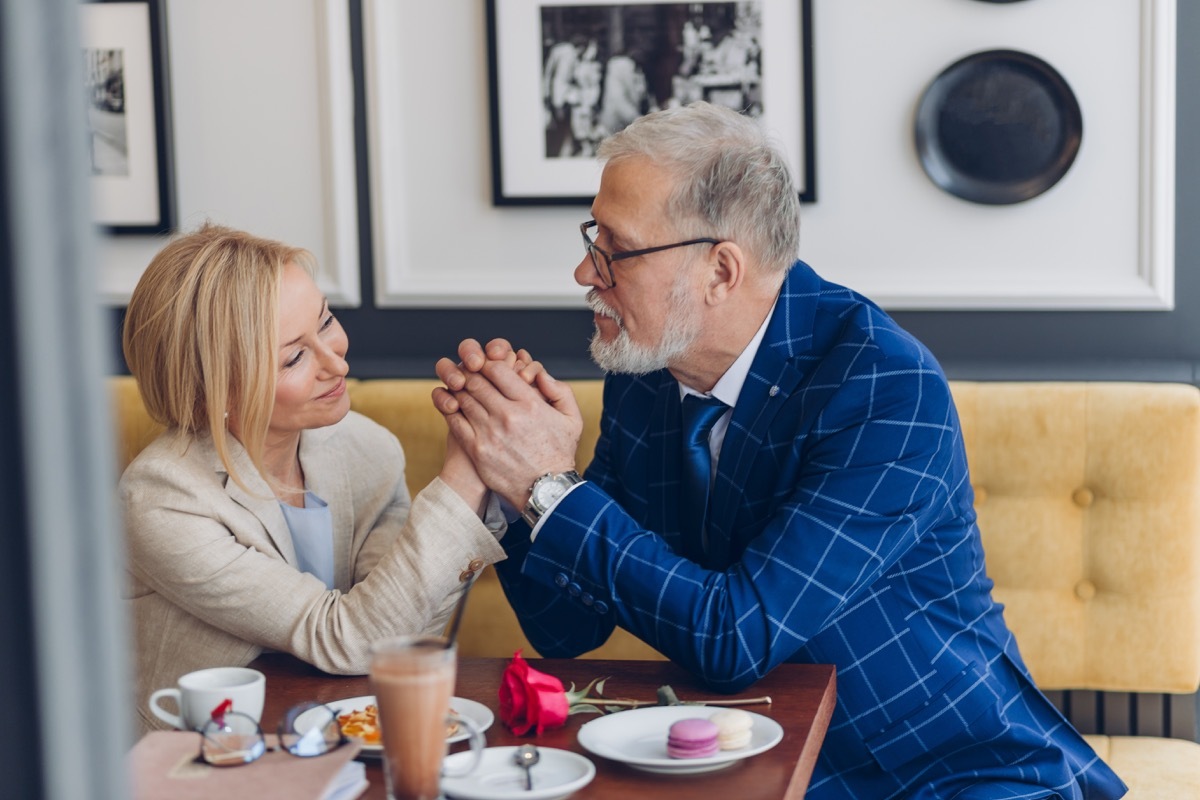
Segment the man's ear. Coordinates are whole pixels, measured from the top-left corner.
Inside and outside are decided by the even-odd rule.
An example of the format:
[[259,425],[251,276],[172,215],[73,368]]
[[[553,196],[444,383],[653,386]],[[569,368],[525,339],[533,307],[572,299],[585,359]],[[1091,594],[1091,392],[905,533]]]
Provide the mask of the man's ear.
[[735,242],[723,241],[713,247],[710,257],[710,275],[706,290],[705,300],[710,305],[717,305],[726,301],[745,282],[747,266],[745,254]]

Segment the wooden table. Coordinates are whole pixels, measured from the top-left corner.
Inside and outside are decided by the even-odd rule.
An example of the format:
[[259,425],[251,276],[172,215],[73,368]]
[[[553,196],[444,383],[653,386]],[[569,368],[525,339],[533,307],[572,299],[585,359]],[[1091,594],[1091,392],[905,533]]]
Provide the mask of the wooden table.
[[[826,665],[784,664],[740,696],[771,696],[774,704],[748,707],[750,711],[774,718],[784,729],[784,738],[775,748],[717,771],[691,775],[669,776],[649,773],[588,753],[576,743],[579,726],[596,717],[593,713],[570,716],[563,728],[547,731],[538,737],[516,737],[498,720],[487,732],[488,746],[516,745],[527,742],[581,753],[596,764],[596,778],[574,796],[580,799],[626,797],[668,798],[727,797],[742,800],[802,800],[836,700],[834,667]],[[671,662],[553,659],[533,659],[531,666],[581,688],[595,677],[608,677],[606,696],[654,700],[658,686],[670,684],[682,700],[698,700],[724,697],[704,690],[697,681]],[[264,730],[273,731],[287,708],[306,700],[330,701],[373,693],[367,677],[330,676],[290,656],[273,654],[261,657],[250,665],[266,674],[266,700],[262,720]],[[456,695],[483,703],[498,713],[498,685],[507,660],[466,658],[459,661]],[[371,784],[364,797],[377,800],[386,798],[380,761],[367,759],[367,776]]]

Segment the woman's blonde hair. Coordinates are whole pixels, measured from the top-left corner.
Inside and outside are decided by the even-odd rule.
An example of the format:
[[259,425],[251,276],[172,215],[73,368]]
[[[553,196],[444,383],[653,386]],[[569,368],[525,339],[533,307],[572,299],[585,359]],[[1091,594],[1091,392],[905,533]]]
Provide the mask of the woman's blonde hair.
[[262,457],[274,402],[277,368],[278,310],[283,267],[292,262],[315,274],[315,259],[308,251],[208,222],[196,231],[176,238],[155,256],[140,279],[128,304],[123,331],[123,353],[150,417],[174,430],[186,443],[202,435],[211,435],[215,450],[232,479],[245,490],[250,491],[232,465],[226,418],[231,414],[239,423],[239,439],[258,471],[265,476]]

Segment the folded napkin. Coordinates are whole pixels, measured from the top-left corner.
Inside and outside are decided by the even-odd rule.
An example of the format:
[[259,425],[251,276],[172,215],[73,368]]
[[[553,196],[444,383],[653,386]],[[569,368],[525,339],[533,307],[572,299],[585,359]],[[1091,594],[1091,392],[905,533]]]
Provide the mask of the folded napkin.
[[[277,751],[269,751],[253,763],[230,767],[217,767],[195,762],[200,746],[200,735],[194,732],[157,731],[146,734],[131,750],[126,759],[134,800],[273,800],[354,800],[368,787],[363,764],[353,761],[361,746],[353,742],[322,756],[304,758]],[[267,746],[275,746],[275,736],[267,736]]]

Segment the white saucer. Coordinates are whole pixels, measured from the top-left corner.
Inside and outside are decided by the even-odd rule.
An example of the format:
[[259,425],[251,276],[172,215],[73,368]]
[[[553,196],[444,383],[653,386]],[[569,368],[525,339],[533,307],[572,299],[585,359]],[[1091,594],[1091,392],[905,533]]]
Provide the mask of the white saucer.
[[666,746],[669,727],[676,721],[691,718],[708,718],[722,708],[716,707],[679,705],[641,708],[618,712],[592,720],[581,726],[577,736],[578,744],[592,753],[646,771],[665,774],[687,774],[711,771],[727,767],[738,761],[769,750],[782,740],[783,728],[772,719],[749,711],[753,721],[750,746],[737,750],[721,751],[710,757],[687,759],[669,758]]
[[[494,714],[486,705],[466,698],[452,697],[449,706],[462,717],[471,720],[482,732],[494,723]],[[375,696],[367,695],[329,701],[324,704],[339,714],[344,714],[357,710],[363,710],[369,705],[375,704]],[[297,717],[295,724],[298,732],[302,733],[318,719],[315,709],[306,712]],[[381,745],[362,743],[361,753],[378,756],[382,751]],[[468,740],[469,734],[460,725],[460,730],[447,739],[448,744]]]
[[[540,760],[531,770],[533,790],[525,790],[525,771],[514,763],[513,754],[519,748],[512,746],[484,748],[480,763],[474,770],[462,777],[442,777],[441,788],[446,797],[462,800],[557,800],[567,797],[590,783],[595,776],[595,767],[589,759],[572,752],[553,748],[539,747]],[[445,769],[452,771],[464,768],[473,756],[468,750],[450,755],[445,761]]]

